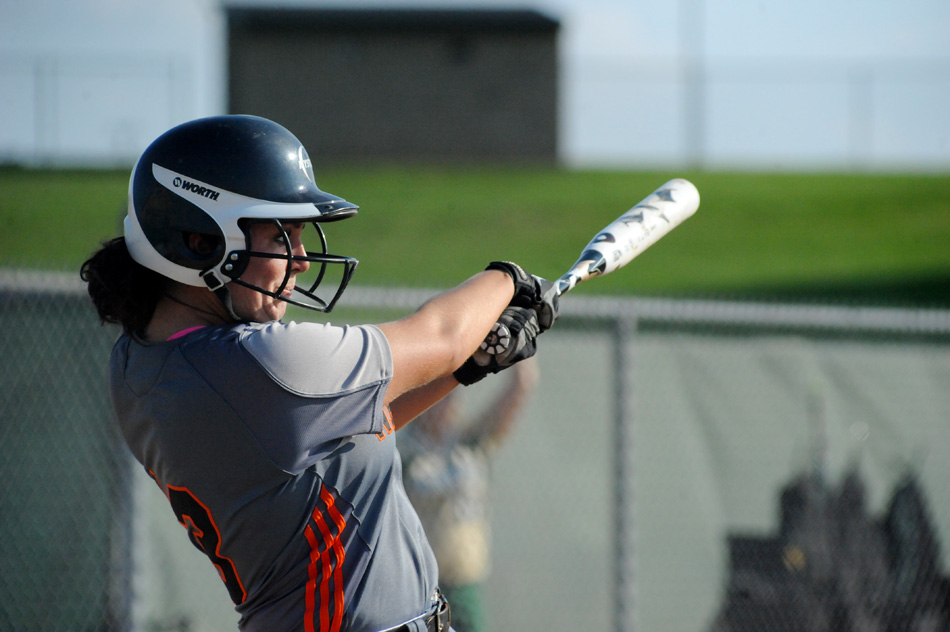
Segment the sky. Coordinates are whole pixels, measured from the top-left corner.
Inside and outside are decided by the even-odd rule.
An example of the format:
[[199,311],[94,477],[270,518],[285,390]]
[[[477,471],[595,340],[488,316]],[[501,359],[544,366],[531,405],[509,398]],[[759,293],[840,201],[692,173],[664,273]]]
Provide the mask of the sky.
[[[950,97],[950,2],[946,0],[798,0],[789,3],[772,0],[538,0],[513,4],[496,0],[352,1],[332,3],[290,0],[285,5],[327,7],[534,8],[557,18],[561,24],[560,149],[564,163],[578,165],[700,164],[709,166],[750,165],[801,168],[806,167],[950,170],[950,124],[943,110]],[[224,111],[224,23],[217,0],[0,0],[0,120],[0,159],[106,161],[134,154],[156,134],[179,121]],[[232,5],[262,4],[235,0]]]

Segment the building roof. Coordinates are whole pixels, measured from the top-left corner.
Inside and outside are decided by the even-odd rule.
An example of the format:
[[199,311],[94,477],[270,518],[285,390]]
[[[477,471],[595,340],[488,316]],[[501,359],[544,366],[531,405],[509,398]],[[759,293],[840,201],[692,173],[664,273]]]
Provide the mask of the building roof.
[[329,31],[336,32],[458,32],[463,33],[486,32],[556,33],[561,24],[557,19],[535,10],[525,9],[319,9],[242,7],[227,7],[227,14],[230,28],[244,30],[305,30],[309,32]]

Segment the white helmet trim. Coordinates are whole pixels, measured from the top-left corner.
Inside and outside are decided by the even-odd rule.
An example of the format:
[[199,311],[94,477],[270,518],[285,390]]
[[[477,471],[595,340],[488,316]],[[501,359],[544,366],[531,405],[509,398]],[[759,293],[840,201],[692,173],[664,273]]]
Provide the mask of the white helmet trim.
[[[230,252],[246,250],[245,236],[238,223],[241,219],[312,220],[320,217],[321,213],[313,203],[282,203],[248,197],[222,189],[178,173],[153,163],[152,173],[156,181],[168,190],[205,211],[221,230],[226,240],[221,258],[210,267],[216,271]],[[206,283],[201,277],[202,270],[187,268],[168,260],[155,249],[144,233],[136,215],[132,192],[131,179],[128,210],[124,223],[126,245],[134,260],[166,277],[187,285],[207,287]],[[227,283],[231,280],[221,274],[214,275]]]

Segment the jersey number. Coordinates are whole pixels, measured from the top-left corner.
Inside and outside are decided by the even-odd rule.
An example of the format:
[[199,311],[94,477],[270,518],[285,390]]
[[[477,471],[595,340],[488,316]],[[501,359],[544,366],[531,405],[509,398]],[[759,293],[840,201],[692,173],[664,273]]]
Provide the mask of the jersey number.
[[227,589],[234,604],[241,604],[246,598],[246,592],[231,560],[220,554],[221,536],[208,508],[187,489],[167,486],[167,496],[172,508],[180,523],[188,530],[191,541],[197,548],[207,555],[216,568]]

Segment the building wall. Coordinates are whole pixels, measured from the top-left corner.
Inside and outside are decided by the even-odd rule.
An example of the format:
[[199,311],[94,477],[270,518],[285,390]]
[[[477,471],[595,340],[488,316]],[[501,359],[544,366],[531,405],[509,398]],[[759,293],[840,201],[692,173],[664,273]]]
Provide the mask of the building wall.
[[233,10],[229,12],[229,110],[233,113],[253,113],[279,121],[301,138],[314,161],[367,160],[471,161],[504,159],[553,162],[557,153],[557,23],[537,13],[522,11],[327,11]]

